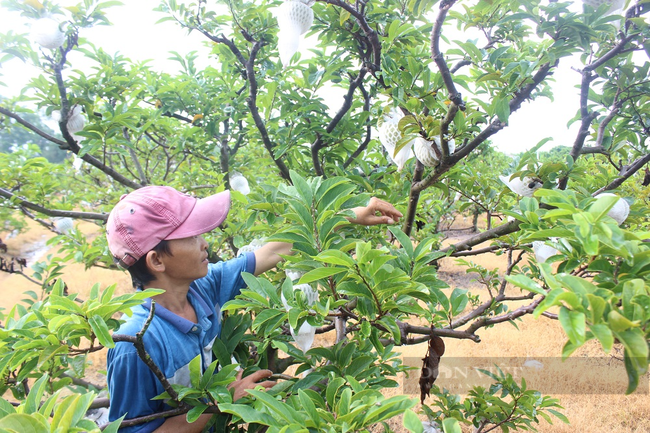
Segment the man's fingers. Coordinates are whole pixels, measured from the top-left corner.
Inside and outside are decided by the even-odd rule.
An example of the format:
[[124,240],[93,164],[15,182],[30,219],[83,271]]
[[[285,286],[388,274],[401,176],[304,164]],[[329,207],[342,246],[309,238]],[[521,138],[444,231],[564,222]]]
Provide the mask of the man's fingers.
[[265,369],[261,370],[259,370],[251,374],[250,377],[254,377],[256,381],[269,377],[273,374],[271,370]]
[[390,216],[394,220],[398,219],[404,215],[400,212],[391,204],[385,201],[380,199],[374,198],[371,205],[374,209],[372,210],[379,212],[383,215]]
[[276,385],[276,381],[263,381],[265,382],[256,383],[256,386],[261,386],[265,388],[265,389],[269,389]]

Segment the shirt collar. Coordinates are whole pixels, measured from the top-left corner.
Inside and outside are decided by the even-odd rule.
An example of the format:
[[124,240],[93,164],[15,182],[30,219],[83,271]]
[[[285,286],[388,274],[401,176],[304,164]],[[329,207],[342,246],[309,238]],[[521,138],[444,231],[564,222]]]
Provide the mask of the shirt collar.
[[[174,326],[181,332],[186,334],[189,333],[196,324],[172,312],[159,304],[156,304],[155,311],[155,315],[165,320]],[[188,297],[191,301],[197,315],[197,319],[200,322],[201,317],[208,317],[212,315],[212,312],[206,303],[193,288],[189,288]],[[147,298],[143,304],[143,307],[150,311],[151,309],[151,298]],[[203,311],[196,311],[198,306]]]

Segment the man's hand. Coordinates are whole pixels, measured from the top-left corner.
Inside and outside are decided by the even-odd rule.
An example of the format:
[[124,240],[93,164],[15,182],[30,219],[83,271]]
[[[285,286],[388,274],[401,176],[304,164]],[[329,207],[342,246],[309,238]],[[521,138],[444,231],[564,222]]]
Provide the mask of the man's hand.
[[382,224],[393,224],[399,221],[399,219],[403,216],[392,204],[372,196],[368,205],[364,207],[359,207],[352,209],[356,215],[356,219],[349,218],[349,222],[368,226]]
[[237,374],[237,380],[231,383],[228,387],[234,389],[233,403],[234,402],[248,394],[247,390],[252,389],[258,386],[263,386],[266,390],[272,387],[277,383],[274,381],[268,381],[258,382],[261,380],[270,377],[273,373],[269,370],[259,370],[243,378],[242,379],[243,369]]

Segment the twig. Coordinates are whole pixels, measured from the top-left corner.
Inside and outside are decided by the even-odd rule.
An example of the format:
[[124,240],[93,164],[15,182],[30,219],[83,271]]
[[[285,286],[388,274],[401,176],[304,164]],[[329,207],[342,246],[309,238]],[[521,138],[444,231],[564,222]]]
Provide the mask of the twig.
[[[167,393],[168,393],[172,400],[178,402],[178,395],[158,366],[153,361],[150,356],[146,351],[144,347],[143,337],[152,321],[155,314],[155,301],[151,301],[150,313],[141,330],[133,336],[118,334],[113,334],[113,342],[129,342],[133,344],[139,357],[150,369],[158,379]],[[186,409],[186,403],[180,402],[181,406],[179,409]]]
[[472,323],[466,331],[470,334],[472,334],[477,330],[483,327],[516,319],[527,314],[531,314],[534,310],[545,297],[541,297],[530,304],[518,308],[504,315],[492,317],[483,317]]

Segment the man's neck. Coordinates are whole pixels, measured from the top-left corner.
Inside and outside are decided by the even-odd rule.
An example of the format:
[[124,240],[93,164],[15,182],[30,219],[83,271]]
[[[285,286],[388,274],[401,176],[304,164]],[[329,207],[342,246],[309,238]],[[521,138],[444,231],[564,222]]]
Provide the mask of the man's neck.
[[197,319],[196,313],[192,305],[189,301],[187,295],[189,291],[189,285],[174,285],[167,281],[157,280],[146,286],[146,288],[156,288],[165,290],[165,292],[152,298],[157,304],[179,316],[196,323]]

